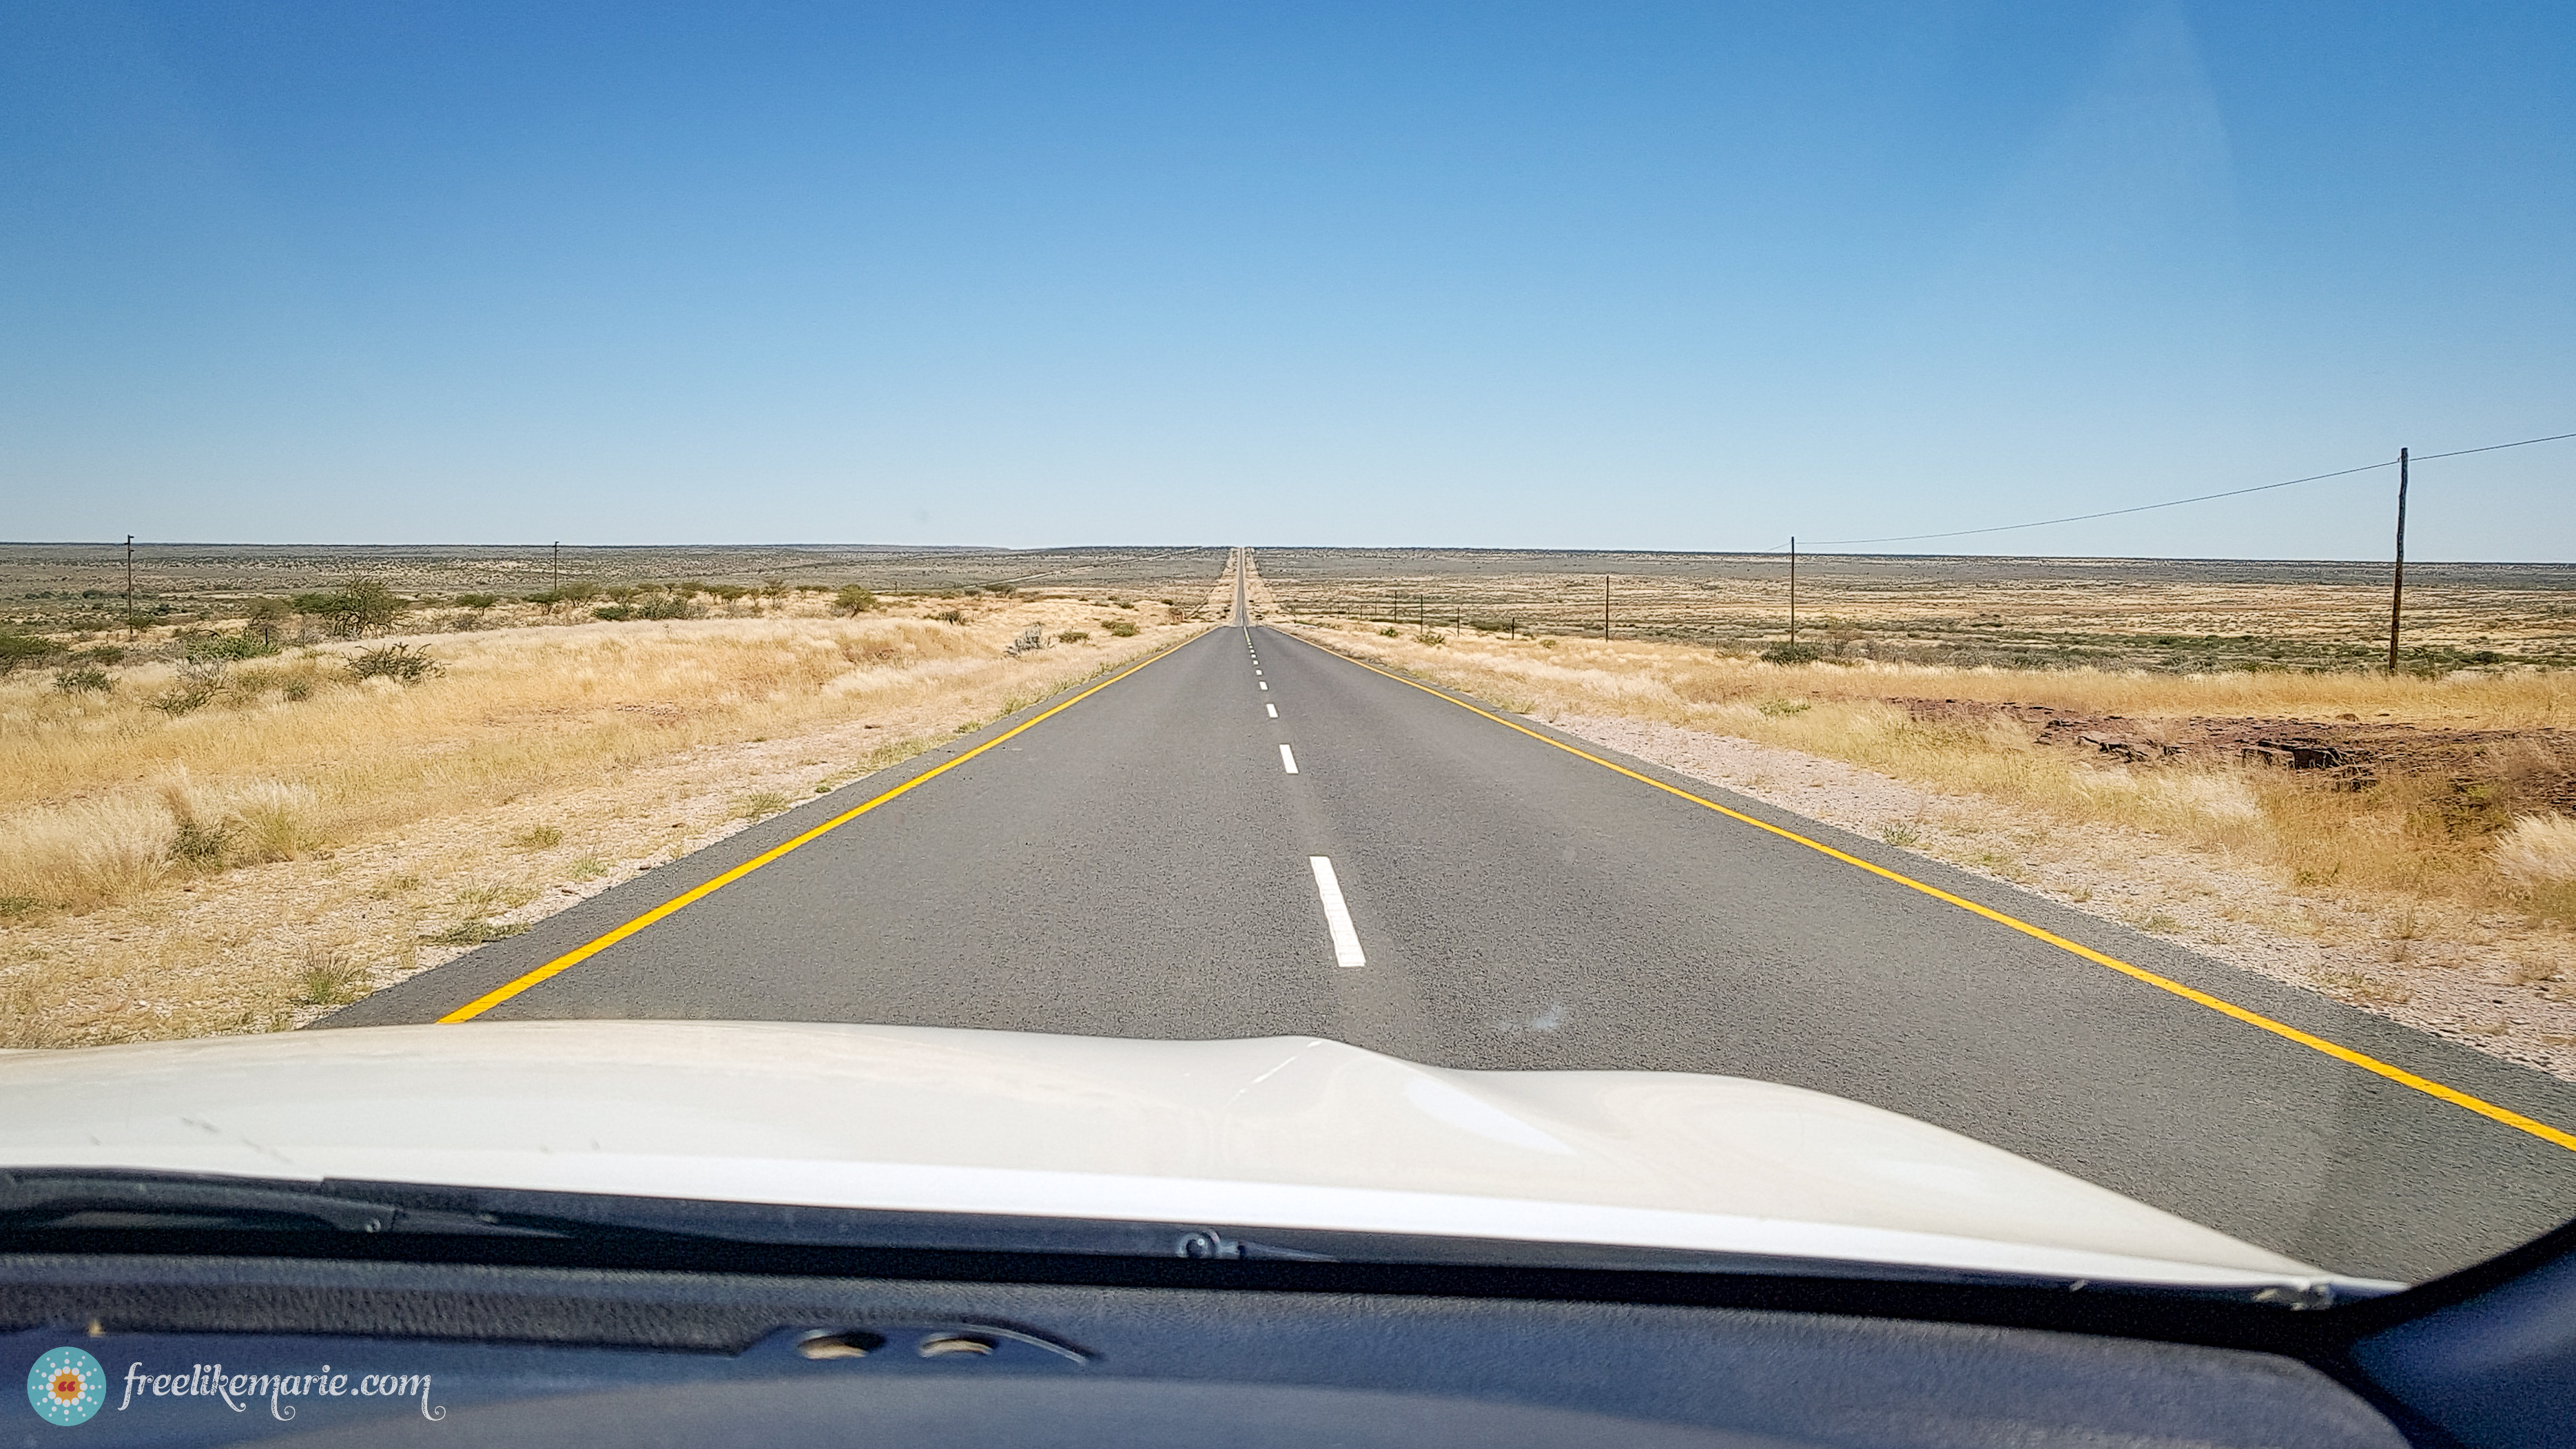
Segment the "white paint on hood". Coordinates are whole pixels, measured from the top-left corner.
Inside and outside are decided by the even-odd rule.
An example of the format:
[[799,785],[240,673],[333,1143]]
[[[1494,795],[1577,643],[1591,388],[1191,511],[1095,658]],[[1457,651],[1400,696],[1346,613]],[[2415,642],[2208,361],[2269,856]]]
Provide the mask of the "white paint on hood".
[[1971,1270],[2205,1286],[2349,1282],[1967,1137],[1832,1095],[1749,1080],[1671,1072],[1452,1072],[1312,1038],[1174,1042],[860,1025],[644,1021],[565,1021],[373,1028],[0,1054],[0,1167],[97,1167],[389,1181],[829,1206],[1462,1236],[1817,1257]]

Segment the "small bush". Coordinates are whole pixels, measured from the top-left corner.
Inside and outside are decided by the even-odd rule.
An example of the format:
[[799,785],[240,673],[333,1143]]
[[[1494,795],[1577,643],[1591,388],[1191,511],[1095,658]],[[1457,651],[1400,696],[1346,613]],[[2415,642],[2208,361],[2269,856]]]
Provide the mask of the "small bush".
[[1910,848],[1917,845],[1921,838],[1919,831],[1911,826],[1903,824],[1895,824],[1886,827],[1882,834],[1882,838],[1886,843],[1903,848]]
[[1489,618],[1470,618],[1465,621],[1467,627],[1481,632],[1492,633],[1518,633],[1518,620],[1487,617]]
[[12,633],[0,632],[0,674],[12,673],[19,665],[50,657],[62,651],[62,646],[50,640]]
[[1382,628],[1378,631],[1381,636],[1389,638],[1399,637],[1400,631],[1397,627],[1388,626]]
[[1102,622],[1101,628],[1110,635],[1121,638],[1134,637],[1140,633],[1139,626],[1132,621],[1120,619],[1114,619]]
[[523,849],[547,849],[560,845],[564,837],[560,828],[552,825],[537,825],[521,831],[511,837],[511,845]]
[[1445,634],[1435,631],[1425,630],[1414,636],[1416,642],[1428,646],[1437,646],[1444,645],[1446,641]]
[[1058,642],[1067,644],[1083,642],[1090,637],[1089,632],[1084,630],[1070,630],[1059,632],[1056,637]]
[[113,681],[103,668],[83,667],[58,672],[53,681],[53,688],[67,693],[86,692],[104,692],[113,689]]
[[40,913],[44,907],[44,902],[32,896],[0,896],[0,919],[23,919]]
[[736,813],[741,819],[754,820],[776,813],[786,808],[789,802],[788,797],[782,793],[773,791],[761,791],[746,796],[736,804]]
[[120,664],[125,660],[127,652],[123,647],[111,644],[95,646],[77,651],[68,657],[75,663],[89,663],[110,666]]
[[687,598],[667,595],[654,595],[643,598],[631,607],[631,618],[651,620],[669,620],[701,617],[703,610]]
[[1783,643],[1764,650],[1760,657],[1764,660],[1776,664],[1804,664],[1816,662],[1824,657],[1823,651],[1812,645]]
[[272,656],[280,652],[274,640],[246,630],[240,633],[191,639],[183,646],[189,658],[201,661],[213,660],[238,661]]
[[1807,712],[1812,706],[1809,702],[1782,700],[1763,700],[1756,707],[1762,715],[1775,718],[1791,716]]
[[174,718],[194,711],[209,703],[225,686],[228,661],[223,658],[182,660],[177,667],[178,678],[170,689],[150,702],[151,707]]
[[878,606],[877,596],[870,589],[854,584],[840,588],[834,599],[834,609],[844,614],[855,615],[875,610]]
[[585,856],[572,861],[566,871],[573,880],[585,880],[594,879],[609,873],[610,867],[607,862],[596,856]]
[[487,593],[466,593],[453,596],[453,605],[458,608],[478,610],[491,608],[499,604],[499,596]]
[[441,671],[441,665],[423,650],[411,644],[394,644],[362,651],[349,662],[348,668],[353,677],[361,680],[380,677],[395,679],[405,684],[415,684]]
[[934,613],[929,616],[932,620],[947,623],[961,625],[965,623],[965,617],[961,611],[952,608]]
[[617,604],[595,608],[592,612],[595,618],[606,621],[624,621],[635,617],[635,611],[627,605]]

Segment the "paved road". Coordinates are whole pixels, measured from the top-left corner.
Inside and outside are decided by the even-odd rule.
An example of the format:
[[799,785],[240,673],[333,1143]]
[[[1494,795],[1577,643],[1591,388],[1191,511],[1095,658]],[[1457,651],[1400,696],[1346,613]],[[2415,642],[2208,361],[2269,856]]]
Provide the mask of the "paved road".
[[[606,1016],[838,1020],[1175,1038],[1311,1033],[1446,1067],[1682,1070],[1746,1075],[1850,1096],[1968,1133],[2304,1260],[2348,1272],[2414,1279],[2491,1254],[2576,1214],[2576,1154],[1688,801],[1271,629],[1219,628],[890,802],[489,1009],[485,1019]],[[2576,1089],[2075,912],[1622,758],[1619,762],[2409,1071],[2548,1123],[2576,1126]],[[1016,719],[771,821],[338,1013],[333,1026],[433,1020],[889,786],[973,750]],[[1350,926],[1339,942],[1312,860],[1328,859]]]

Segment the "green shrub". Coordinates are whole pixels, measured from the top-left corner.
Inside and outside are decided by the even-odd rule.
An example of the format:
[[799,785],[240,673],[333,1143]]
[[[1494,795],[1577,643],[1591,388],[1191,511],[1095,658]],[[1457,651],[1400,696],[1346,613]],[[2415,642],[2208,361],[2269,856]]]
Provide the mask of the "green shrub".
[[1056,636],[1059,643],[1077,643],[1087,640],[1090,636],[1087,630],[1069,630],[1061,632]]
[[487,593],[465,593],[454,596],[453,603],[455,607],[467,609],[487,609],[499,604],[499,596]]
[[57,672],[53,682],[53,688],[67,693],[84,692],[104,692],[113,688],[113,681],[105,670],[94,667],[82,667]]
[[183,646],[187,657],[198,660],[245,660],[272,656],[280,652],[274,640],[246,630],[241,633],[191,638]]
[[299,595],[291,602],[296,612],[322,619],[335,635],[352,636],[389,625],[410,607],[409,603],[393,595],[384,585],[370,578],[352,578],[338,591]]
[[1816,662],[1823,657],[1823,651],[1813,645],[1784,643],[1765,649],[1760,656],[1763,660],[1777,664],[1803,664]]
[[91,663],[103,665],[115,665],[124,661],[127,652],[123,647],[115,645],[99,645],[77,651],[70,655],[71,660],[77,663]]
[[878,607],[877,597],[872,591],[862,586],[852,584],[841,588],[835,596],[834,607],[844,614],[855,615],[871,611]]
[[654,595],[643,598],[632,607],[631,618],[652,620],[668,620],[700,617],[703,610],[686,598],[667,595]]
[[519,832],[512,837],[511,844],[522,849],[546,849],[559,845],[564,837],[560,828],[552,825],[535,825]]
[[1122,619],[1114,619],[1102,622],[1101,629],[1113,636],[1123,638],[1136,636],[1140,631],[1138,625],[1131,621]]
[[51,657],[62,651],[62,646],[50,640],[12,633],[0,632],[0,674],[11,673],[20,664]]
[[1382,628],[1378,631],[1381,636],[1389,638],[1399,637],[1400,631],[1397,627],[1388,626]]
[[1766,700],[1757,705],[1758,712],[1769,717],[1786,717],[1806,712],[1812,707],[1808,701]]
[[350,661],[348,667],[353,677],[360,679],[382,677],[395,679],[406,684],[415,684],[441,671],[441,666],[424,650],[410,644],[395,644],[361,652]]
[[1437,646],[1444,645],[1446,641],[1445,634],[1439,632],[1425,629],[1414,636],[1416,642],[1428,646]]
[[609,605],[596,608],[591,612],[595,618],[606,621],[624,621],[635,617],[634,610],[625,605]]

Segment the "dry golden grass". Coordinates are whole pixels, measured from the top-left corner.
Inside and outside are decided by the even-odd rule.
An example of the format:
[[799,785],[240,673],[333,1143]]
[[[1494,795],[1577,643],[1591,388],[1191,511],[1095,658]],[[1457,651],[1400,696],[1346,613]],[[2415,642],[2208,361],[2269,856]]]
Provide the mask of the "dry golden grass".
[[2035,672],[1882,664],[1781,666],[1690,645],[1456,634],[1433,646],[1410,635],[1308,625],[1317,641],[1461,688],[1523,713],[1615,716],[1658,721],[1849,762],[1912,783],[2073,824],[2105,823],[2141,829],[2380,918],[2402,959],[2406,940],[2441,931],[2493,942],[2501,929],[2530,979],[2576,981],[2576,895],[2554,871],[2576,875],[2576,823],[2561,816],[2523,825],[2464,806],[2454,780],[2388,771],[2369,790],[2338,790],[2311,776],[2210,761],[2131,768],[2040,745],[2020,722],[1926,719],[1890,700],[1925,699],[2044,705],[2083,714],[2122,715],[2151,735],[2159,722],[2214,717],[2362,719],[2458,729],[2530,730],[2576,724],[2576,686],[2547,670],[2442,680],[2319,673],[2237,673],[2202,676],[2079,670]]
[[[594,624],[418,637],[442,671],[416,684],[351,679],[346,662],[362,645],[334,645],[240,667],[204,707],[173,717],[148,703],[172,681],[167,663],[125,668],[109,694],[68,694],[27,676],[0,683],[0,1044],[68,1044],[273,1028],[435,961],[423,940],[467,944],[633,869],[895,761],[1118,662],[1175,642],[1200,627],[1130,612],[1144,632],[1122,640],[1097,631],[1104,609],[1072,600],[941,601],[871,615]],[[1004,648],[1027,628],[1091,631],[1090,639],[1008,658]],[[963,626],[918,616],[951,607],[964,612]]]

